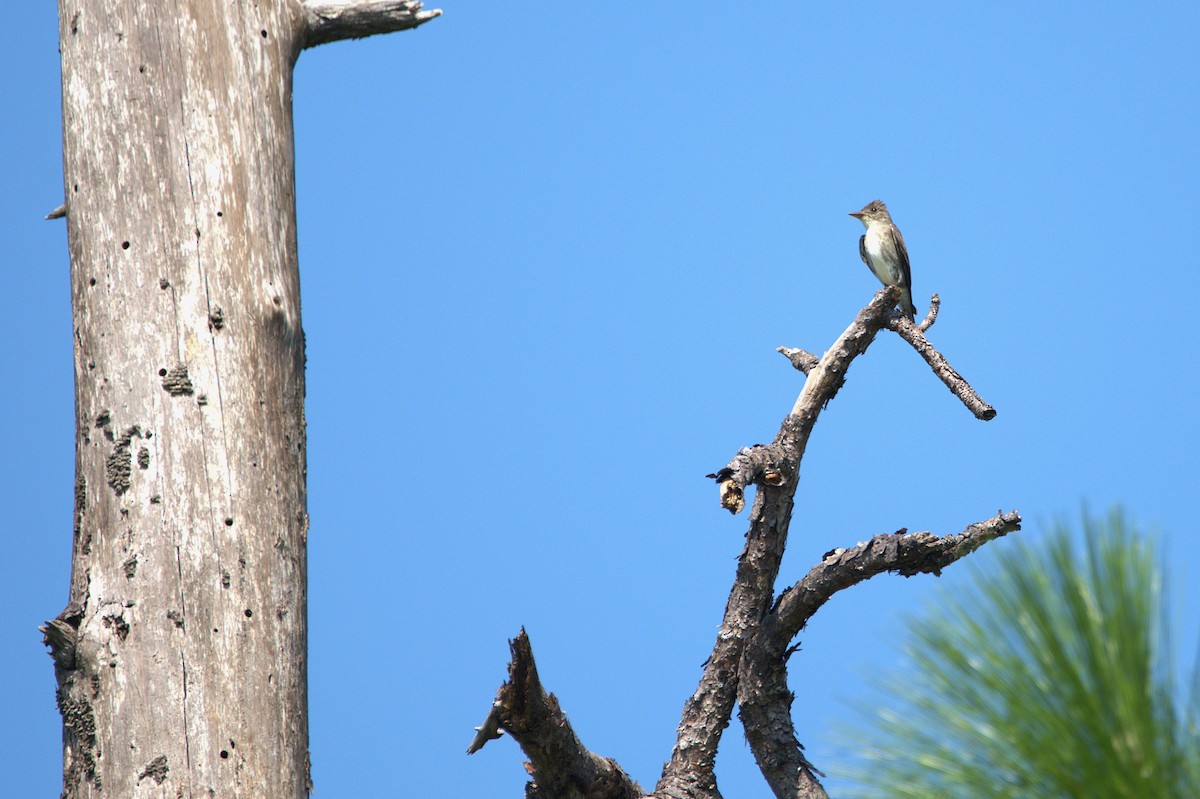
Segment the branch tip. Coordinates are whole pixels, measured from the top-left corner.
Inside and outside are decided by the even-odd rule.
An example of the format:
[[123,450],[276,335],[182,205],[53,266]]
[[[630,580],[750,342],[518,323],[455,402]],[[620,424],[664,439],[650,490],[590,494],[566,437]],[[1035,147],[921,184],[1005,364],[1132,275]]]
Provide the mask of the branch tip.
[[354,2],[333,3],[329,2],[304,2],[306,25],[303,47],[308,48],[339,40],[363,38],[368,36],[412,29],[442,15],[442,9],[423,10],[423,3],[418,0],[358,0]]
[[940,295],[934,293],[931,297],[930,306],[926,316],[918,326],[917,324],[917,330],[922,333],[928,330],[936,321],[941,302]]
[[817,356],[802,349],[796,348],[792,348],[780,346],[775,350],[787,357],[795,369],[807,374],[819,364],[820,360]]
[[511,657],[508,669],[508,679],[500,688],[489,712],[468,749],[468,754],[478,751],[489,740],[499,737],[502,730],[510,734],[530,760],[526,767],[537,792],[526,795],[547,796],[581,795],[627,799],[644,796],[645,792],[613,760],[596,755],[583,746],[554,696],[547,693],[539,678],[528,635],[523,627],[517,636],[509,642]]
[[917,326],[898,316],[891,318],[886,325],[912,346],[927,363],[936,376],[944,383],[977,418],[983,421],[989,421],[995,418],[997,414],[996,410],[982,399],[966,380],[958,373],[924,335],[924,331],[932,325],[938,313],[941,301],[939,295],[934,294],[931,299],[930,309],[925,319]]

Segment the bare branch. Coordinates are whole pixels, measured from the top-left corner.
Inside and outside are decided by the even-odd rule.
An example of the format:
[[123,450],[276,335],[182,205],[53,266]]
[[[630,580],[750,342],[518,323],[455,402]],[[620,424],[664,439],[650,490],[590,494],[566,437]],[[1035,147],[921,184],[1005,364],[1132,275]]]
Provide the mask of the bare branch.
[[493,705],[483,723],[475,728],[476,734],[466,750],[467,755],[473,754],[483,748],[488,741],[500,738],[503,734],[500,728],[501,705],[498,699]]
[[523,627],[518,636],[509,643],[512,656],[509,667],[509,679],[501,687],[485,722],[479,729],[467,753],[477,751],[491,738],[498,737],[498,727],[508,731],[531,760],[525,766],[531,777],[525,796],[530,799],[552,799],[576,796],[592,799],[636,799],[646,794],[613,760],[596,755],[586,749],[579,740],[553,694],[546,693],[539,679],[528,636]]
[[990,541],[1021,529],[1021,519],[1019,512],[999,513],[990,519],[970,525],[959,533],[940,537],[925,532],[878,535],[854,548],[833,550],[801,580],[782,594],[773,613],[779,620],[779,627],[772,632],[777,637],[768,646],[781,652],[807,621],[834,593],[883,572],[895,571],[906,577],[921,573],[939,574],[942,569]]
[[[696,692],[685,705],[675,748],[655,791],[660,796],[718,796],[712,766],[717,744],[737,698],[749,739],[766,778],[779,796],[815,799],[826,796],[794,735],[790,713],[791,695],[786,683],[784,648],[790,635],[777,647],[763,648],[767,626],[778,626],[777,613],[767,614],[790,520],[800,464],[810,433],[821,411],[843,386],[850,363],[867,349],[880,329],[890,327],[908,340],[925,338],[904,316],[891,313],[898,299],[895,288],[883,288],[816,363],[808,352],[779,348],[795,366],[807,374],[805,385],[772,444],[743,448],[731,462],[711,476],[719,482],[721,506],[735,513],[744,508],[746,486],[759,485],[747,539],[719,635]],[[933,325],[940,302],[935,296],[921,329]],[[753,635],[755,654],[746,651],[747,642]],[[910,547],[897,545],[897,551],[910,552]],[[748,671],[746,659],[758,667]]]
[[[815,610],[836,591],[889,569],[906,574],[939,570],[983,543],[1020,527],[1017,514],[1003,514],[957,535],[940,539],[927,533],[880,536],[852,550],[835,550],[801,582],[776,599],[773,592],[787,538],[801,461],[816,419],[844,383],[849,364],[866,349],[885,326],[913,342],[935,321],[940,302],[935,294],[929,312],[919,327],[894,312],[899,290],[887,286],[868,304],[821,358],[800,349],[778,348],[808,378],[773,442],[742,449],[728,464],[709,476],[720,484],[720,505],[736,513],[744,508],[746,486],[758,485],[748,531],[717,639],[694,694],[685,702],[674,748],[653,793],[660,799],[720,799],[714,769],[717,749],[736,702],[759,766],[777,796],[793,799],[827,799],[815,768],[807,761],[795,736],[791,715],[792,696],[786,684],[786,645]],[[639,789],[614,762],[592,755],[579,743],[553,696],[547,696],[538,681],[525,631],[514,642],[510,676],[468,750],[474,752],[503,729],[511,733],[532,761],[530,796],[578,795],[581,786],[600,786],[604,792],[588,795],[623,797]]]
[[916,328],[923,333],[929,329],[936,321],[940,307],[941,300],[939,294],[932,294],[929,310],[925,318]]
[[307,48],[335,41],[358,38],[415,28],[443,14],[440,9],[422,11],[423,3],[416,0],[370,0],[354,2],[342,3],[316,2],[304,2],[306,29],[303,38],[303,47]]
[[823,356],[817,367],[809,372],[803,388],[795,403],[791,413],[792,417],[812,415],[807,427],[809,431],[816,420],[816,416],[833,398],[844,383],[845,374],[854,358],[864,353],[880,329],[887,325],[899,294],[897,288],[889,287],[879,291],[870,303],[862,309],[854,321]]
[[674,799],[719,799],[714,770],[716,753],[721,736],[731,717],[737,688],[738,668],[745,637],[756,628],[758,621],[770,606],[773,586],[783,552],[795,485],[795,473],[785,485],[761,488],[757,495],[746,546],[739,561],[735,580],[713,651],[704,667],[698,688],[685,703],[675,745],[654,792],[655,796]]
[[[923,334],[936,316],[937,306],[932,304],[929,315],[919,328],[899,315],[889,320],[888,327],[893,330],[922,356],[934,372],[942,381],[964,404],[979,420],[988,421],[996,417],[996,410],[982,399],[969,384],[948,362]],[[940,302],[935,294],[934,300]]]
[[739,663],[746,638],[753,633],[772,604],[774,586],[787,537],[799,467],[811,430],[821,410],[841,387],[848,364],[865,349],[885,323],[898,298],[895,288],[881,290],[809,373],[792,413],[785,419],[773,443],[744,449],[725,467],[712,476],[721,484],[722,506],[736,513],[744,503],[744,487],[753,483],[760,485],[751,514],[746,546],[740,558],[735,579],[713,651],[703,670],[698,688],[685,705],[673,752],[654,791],[657,797],[719,797],[713,769],[719,740],[731,717],[737,691]]
[[751,483],[774,486],[782,485],[786,479],[786,455],[775,446],[755,445],[741,449],[731,462],[716,473],[706,475],[706,477],[717,480],[720,486],[720,505],[736,515],[744,508],[744,488]]
[[798,583],[785,591],[743,652],[737,701],[748,741],[763,774],[779,799],[824,799],[825,795],[795,736],[791,710],[793,696],[786,683],[787,647],[796,634],[834,593],[884,572],[895,571],[907,577],[919,573],[936,573],[989,541],[1020,529],[1021,517],[1014,511],[971,525],[959,534],[938,537],[926,532],[879,535],[851,549],[834,549]]
[[786,357],[787,357],[795,368],[803,373],[807,374],[818,365],[821,358],[805,350],[796,348],[791,348],[780,346],[775,349]]
[[[741,450],[729,464],[709,476],[719,482],[721,506],[736,514],[744,508],[744,488],[750,484],[783,485],[788,473],[797,469],[809,436],[819,414],[844,383],[844,375],[853,359],[865,351],[880,329],[885,326],[898,295],[895,288],[885,288],[860,312],[854,321],[817,363],[806,370],[807,378],[790,414],[785,420],[774,442],[770,446],[758,445]],[[802,350],[797,359],[802,363],[808,363]]]
[[829,799],[816,777],[820,773],[805,757],[802,746],[796,737],[791,712],[794,696],[787,684],[786,657],[779,653],[768,653],[757,646],[757,640],[747,647],[741,666],[742,672],[738,699],[739,713],[749,744],[757,762],[774,795],[780,799]]

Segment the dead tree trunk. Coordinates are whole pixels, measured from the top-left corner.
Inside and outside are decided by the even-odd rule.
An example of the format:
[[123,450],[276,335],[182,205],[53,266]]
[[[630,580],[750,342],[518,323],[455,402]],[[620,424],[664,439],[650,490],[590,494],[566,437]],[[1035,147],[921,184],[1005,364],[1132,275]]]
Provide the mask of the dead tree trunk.
[[285,0],[271,2],[60,0],[65,184],[75,342],[76,470],[74,543],[69,603],[44,629],[53,656],[64,728],[64,796],[306,796],[309,791],[306,667],[305,361],[296,242],[291,95],[293,65],[303,46],[415,26],[436,15],[411,2],[378,2],[330,8]]

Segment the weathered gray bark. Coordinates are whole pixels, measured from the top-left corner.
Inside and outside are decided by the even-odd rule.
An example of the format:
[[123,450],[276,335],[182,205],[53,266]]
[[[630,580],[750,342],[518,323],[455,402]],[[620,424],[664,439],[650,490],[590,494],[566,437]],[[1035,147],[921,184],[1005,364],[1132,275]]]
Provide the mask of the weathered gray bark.
[[[72,572],[68,608],[43,628],[54,659],[64,730],[64,796],[305,797],[310,791],[306,691],[306,540],[304,355],[296,242],[292,114],[292,67],[314,24],[312,15],[296,1],[186,0],[166,5],[150,0],[59,0],[65,175],[76,365],[76,504]],[[382,3],[379,31],[397,30],[396,14],[419,11],[420,3]]]
[[59,658],[59,704],[64,716],[64,795],[307,796],[304,354],[295,232],[291,84],[301,9],[286,3],[247,4],[197,0],[170,5],[120,0],[60,0],[65,172],[75,339],[77,442],[76,525],[68,623],[78,629],[73,658]]

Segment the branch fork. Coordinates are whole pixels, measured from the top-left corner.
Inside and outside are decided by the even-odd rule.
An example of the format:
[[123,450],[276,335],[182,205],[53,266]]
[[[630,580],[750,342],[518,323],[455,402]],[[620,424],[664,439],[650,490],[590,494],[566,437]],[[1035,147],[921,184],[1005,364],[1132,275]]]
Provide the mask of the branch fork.
[[[776,596],[774,589],[786,542],[802,458],[815,421],[843,384],[848,367],[886,327],[915,348],[938,377],[978,419],[989,420],[997,415],[924,337],[936,319],[941,300],[935,294],[926,317],[918,325],[893,312],[899,292],[891,286],[880,290],[821,358],[801,349],[779,347],[778,351],[807,376],[802,390],[772,443],[744,448],[710,477],[718,482],[720,506],[736,514],[745,507],[745,487],[758,486],[748,531],[721,627],[694,694],[686,700],[674,748],[652,795],[664,799],[720,799],[714,771],[716,750],[736,703],[753,755],[775,796],[790,799],[827,799],[817,771],[804,755],[792,722],[793,696],[786,683],[786,663],[795,648],[791,641],[832,594],[884,572],[936,574],[989,541],[1020,529],[1021,518],[1017,512],[1002,512],[952,535],[938,536],[928,532],[880,534],[851,548],[835,548],[798,581]],[[553,696],[545,693],[537,676],[525,630],[513,641],[509,677],[467,751],[474,752],[505,729],[530,757],[527,797],[575,796],[622,799],[645,795],[615,762],[585,750]]]

